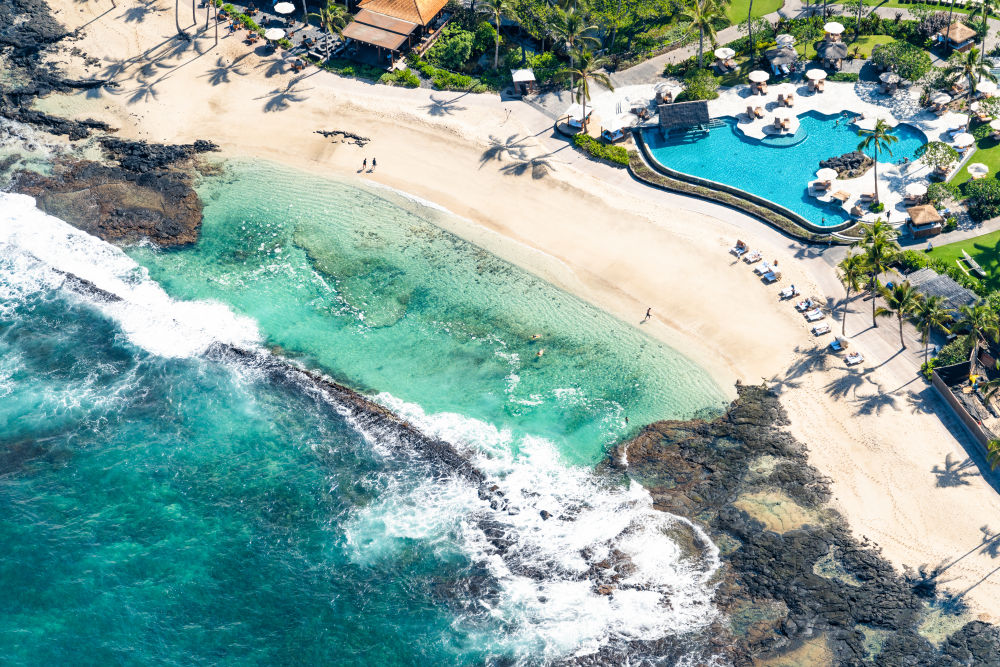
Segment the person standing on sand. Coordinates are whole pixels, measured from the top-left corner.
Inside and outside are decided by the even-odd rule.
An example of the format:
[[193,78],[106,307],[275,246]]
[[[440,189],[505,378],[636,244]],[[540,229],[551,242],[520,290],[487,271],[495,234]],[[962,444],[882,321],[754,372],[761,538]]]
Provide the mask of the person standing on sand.
[[373,172],[375,169],[377,165],[376,158],[373,157],[371,171]]
[[362,170],[360,171],[365,171],[367,168],[367,158],[364,158],[363,163]]
[[645,317],[643,321],[648,321],[651,317],[651,307],[649,307],[646,312]]

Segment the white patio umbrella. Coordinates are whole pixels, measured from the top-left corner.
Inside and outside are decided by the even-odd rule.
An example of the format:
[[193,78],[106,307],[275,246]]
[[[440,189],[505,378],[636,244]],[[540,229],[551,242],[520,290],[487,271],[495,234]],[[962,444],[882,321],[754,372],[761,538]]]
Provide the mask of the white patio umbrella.
[[762,70],[756,70],[749,73],[748,77],[750,81],[761,83],[767,81],[769,78],[769,74]]
[[786,33],[777,35],[776,39],[776,43],[780,46],[789,46],[794,45],[796,41],[794,36]]
[[921,183],[914,182],[909,184],[905,188],[905,192],[909,195],[916,197],[922,196],[927,193],[927,186]]
[[280,2],[275,4],[273,8],[276,13],[283,15],[290,14],[295,11],[295,6],[290,2]]
[[270,28],[265,31],[264,36],[265,40],[274,41],[280,40],[284,38],[286,34],[285,30],[278,28]]
[[967,166],[968,173],[973,176],[985,176],[989,171],[989,167],[982,163],[972,163]]
[[954,142],[956,146],[961,147],[971,146],[975,142],[975,138],[969,133],[960,133],[954,137]]
[[934,95],[931,99],[933,103],[941,105],[942,104],[946,104],[952,101],[952,97],[946,93],[940,92]]
[[837,170],[830,168],[820,168],[816,173],[816,178],[821,181],[829,181],[833,180],[837,178],[838,174]]
[[839,35],[843,33],[845,29],[841,23],[837,22],[829,22],[824,25],[824,31],[829,34]]
[[949,123],[958,126],[967,126],[970,117],[966,114],[958,113],[953,113],[949,118]]
[[714,51],[714,55],[721,60],[725,60],[731,58],[735,55],[735,51],[728,47],[720,47]]
[[882,82],[887,83],[899,83],[900,79],[899,75],[894,72],[889,71],[882,73],[879,78]]
[[1000,131],[1000,119],[995,119],[989,122],[989,124],[990,128],[996,131]]
[[812,69],[806,71],[805,76],[812,80],[824,80],[827,76],[827,72],[822,69]]

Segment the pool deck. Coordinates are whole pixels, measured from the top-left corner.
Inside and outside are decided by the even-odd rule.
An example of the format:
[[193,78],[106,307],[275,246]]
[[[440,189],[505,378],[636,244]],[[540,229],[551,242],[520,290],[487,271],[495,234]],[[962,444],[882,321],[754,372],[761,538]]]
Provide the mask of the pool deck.
[[[930,141],[941,141],[954,145],[949,130],[968,123],[967,115],[949,112],[939,117],[919,105],[919,87],[901,88],[892,95],[878,93],[878,84],[867,82],[825,82],[825,92],[817,93],[809,90],[807,81],[771,84],[766,95],[752,94],[747,84],[721,89],[718,98],[708,102],[710,117],[717,118],[727,116],[736,118],[740,131],[750,138],[761,139],[766,136],[793,135],[798,128],[798,115],[811,111],[829,115],[838,115],[845,111],[864,117],[856,122],[859,127],[870,128],[880,117],[893,126],[901,122],[920,129]],[[848,214],[858,204],[864,213],[860,219],[871,222],[880,217],[900,226],[907,218],[904,188],[911,183],[929,184],[930,168],[918,161],[900,165],[878,162],[878,191],[886,212],[876,214],[867,211],[867,205],[859,202],[861,195],[875,191],[871,171],[856,179],[836,179],[829,191],[816,197],[818,201],[832,203],[831,194],[840,190],[849,194],[842,207]],[[592,105],[599,118],[609,118],[628,110],[626,100],[647,99],[653,108],[654,85],[623,86],[594,98]],[[779,133],[774,127],[775,118],[791,118],[791,128]],[[763,109],[764,118],[749,120],[745,112],[748,106]],[[794,94],[794,104],[791,108],[778,104],[777,97],[789,93]],[[969,160],[974,150],[965,154],[956,169]],[[794,183],[788,187],[808,188],[810,183]],[[817,163],[822,159],[833,156],[817,156]]]

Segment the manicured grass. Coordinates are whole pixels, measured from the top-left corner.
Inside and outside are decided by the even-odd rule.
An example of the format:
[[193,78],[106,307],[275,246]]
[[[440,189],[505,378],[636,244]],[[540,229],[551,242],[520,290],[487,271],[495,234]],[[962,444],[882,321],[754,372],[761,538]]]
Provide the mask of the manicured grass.
[[[874,47],[879,44],[887,44],[896,41],[893,37],[885,35],[870,35],[860,36],[856,42],[850,41],[851,34],[845,34],[849,55],[853,55],[855,47],[859,47],[858,57],[865,59],[869,58]],[[808,59],[816,58],[817,48],[822,44],[823,40],[818,40],[809,45]],[[795,48],[797,52],[800,56],[805,57],[805,43],[797,42]]]
[[[895,0],[890,0],[880,7],[904,9],[912,8],[913,4],[903,4]],[[966,14],[970,13],[970,10],[962,8],[956,6],[954,9],[954,14]],[[942,5],[933,7],[936,11],[943,12],[948,12],[950,8],[947,6]]]
[[[981,163],[985,164],[989,167],[990,173],[986,178],[995,178],[1000,171],[1000,142],[987,136],[976,142],[977,149],[970,158],[969,163]],[[952,184],[960,185],[970,179],[970,175],[965,167],[961,167],[951,180]]]
[[[732,0],[726,12],[728,17],[732,24],[737,25],[745,21],[749,10],[750,0]],[[754,0],[753,13],[753,17],[759,17],[779,10],[784,5],[783,0]]]
[[[962,251],[965,250],[983,269],[988,277],[983,281],[990,290],[1000,290],[1000,231],[997,231],[967,240],[936,247],[926,255],[943,260],[951,266],[955,265],[956,261],[962,258]],[[966,268],[965,263],[961,262],[962,266]]]

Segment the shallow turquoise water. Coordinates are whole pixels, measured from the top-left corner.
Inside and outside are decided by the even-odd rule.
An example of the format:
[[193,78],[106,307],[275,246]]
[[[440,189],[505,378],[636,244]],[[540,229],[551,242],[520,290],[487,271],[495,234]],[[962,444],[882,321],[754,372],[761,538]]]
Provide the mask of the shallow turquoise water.
[[144,247],[129,252],[173,297],[181,299],[218,299],[258,322],[268,342],[365,392],[384,392],[419,405],[429,413],[456,412],[515,432],[553,439],[567,460],[589,464],[599,460],[605,446],[630,432],[624,418],[634,427],[661,418],[690,416],[699,409],[721,407],[723,394],[699,368],[663,344],[444,231],[377,192],[312,177],[266,164],[236,164],[225,178],[208,181],[201,189],[207,205],[201,241],[193,248],[163,253]]
[[[671,169],[735,187],[782,205],[818,225],[835,225],[850,218],[841,205],[825,204],[808,195],[807,184],[814,179],[821,160],[856,150],[862,139],[849,121],[855,114],[845,114],[829,116],[815,112],[799,114],[800,127],[793,139],[781,139],[789,145],[763,142],[746,137],[738,128],[737,119],[730,117],[721,118],[725,125],[703,132],[665,135],[658,129],[644,131],[643,136],[655,159]],[[899,139],[891,148],[891,156],[881,155],[880,162],[897,162],[904,159],[915,160],[915,151],[928,140],[919,129],[900,123],[892,133]]]
[[[694,365],[644,335],[459,240],[372,192],[259,165],[245,165],[204,187],[209,203],[202,243],[181,251],[130,250],[169,293],[123,253],[0,195],[0,542],[0,651],[6,664],[538,664],[625,641],[676,636],[681,651],[702,650],[685,638],[714,619],[711,600],[717,550],[692,555],[667,536],[691,526],[654,509],[644,489],[607,482],[587,466],[631,423],[718,407],[722,394]],[[251,364],[225,362],[205,353],[220,341],[253,350],[263,341],[370,393],[431,435],[451,441],[506,501],[495,508],[471,485],[403,441],[307,388],[277,381]],[[589,573],[613,550],[636,563],[613,597],[597,595]],[[63,271],[82,277],[112,297],[70,287]],[[546,354],[537,362],[529,333],[542,332]],[[487,529],[512,545],[501,551],[488,539]]]

